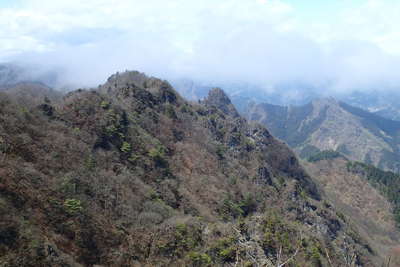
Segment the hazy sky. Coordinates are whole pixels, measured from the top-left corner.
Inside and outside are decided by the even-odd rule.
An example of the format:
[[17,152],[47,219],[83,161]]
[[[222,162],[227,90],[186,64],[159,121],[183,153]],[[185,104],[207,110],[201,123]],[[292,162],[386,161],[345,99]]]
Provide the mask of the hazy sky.
[[338,90],[383,87],[398,87],[400,80],[397,71],[400,67],[400,1],[396,0],[201,0],[34,0],[0,0],[0,61],[11,61],[15,60],[60,68],[66,70],[66,77],[78,84],[89,85],[101,83],[110,74],[118,70],[135,69],[166,78],[185,77],[208,81],[246,81],[271,86],[287,82],[299,82]]

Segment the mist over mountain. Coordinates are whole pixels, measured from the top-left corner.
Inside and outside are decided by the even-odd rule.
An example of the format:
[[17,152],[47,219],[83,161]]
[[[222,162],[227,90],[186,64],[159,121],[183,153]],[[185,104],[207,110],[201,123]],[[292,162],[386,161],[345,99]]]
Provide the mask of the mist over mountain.
[[[65,92],[72,90],[76,88],[77,84],[68,78],[67,80],[65,77],[65,70],[61,68],[56,67],[43,64],[23,64],[20,62],[8,62],[6,63],[0,63],[0,90],[6,90],[14,87],[17,85],[21,85],[22,87],[26,85],[31,85],[44,88],[45,87],[52,90],[56,91]],[[33,91],[31,96],[34,96]]]
[[4,63],[0,65],[0,87],[9,87],[15,85],[19,83],[28,82],[32,82],[41,83],[50,87],[60,87],[59,78],[60,72],[53,71],[42,69],[46,66],[26,66],[18,64],[12,63]]
[[0,24],[4,25],[0,53],[0,62],[17,62],[23,66],[32,65],[52,70],[62,69],[62,83],[73,85],[72,88],[96,86],[117,70],[140,69],[146,73],[169,80],[190,79],[201,86],[219,86],[231,92],[228,85],[247,85],[240,87],[262,94],[276,94],[279,101],[274,104],[304,104],[315,92],[320,97],[355,91],[389,91],[399,89],[400,79],[396,71],[400,65],[396,24],[400,5],[389,0],[375,1],[327,1],[323,3],[303,4],[287,0],[257,0],[240,3],[234,0],[228,0],[217,4],[210,0],[200,2],[179,0],[167,1],[153,0],[143,3],[121,0],[118,5],[112,5],[106,0],[80,2],[76,0],[55,2],[50,0],[40,3],[36,0],[22,0],[13,4],[6,0],[0,8],[1,16]]

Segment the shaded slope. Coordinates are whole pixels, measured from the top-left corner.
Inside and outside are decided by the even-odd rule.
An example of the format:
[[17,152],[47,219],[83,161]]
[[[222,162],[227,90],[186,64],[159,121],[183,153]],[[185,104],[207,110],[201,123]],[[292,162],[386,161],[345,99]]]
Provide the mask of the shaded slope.
[[331,262],[335,266],[344,266],[348,260],[361,266],[372,266],[383,260],[380,255],[368,250],[368,245],[361,239],[351,234],[354,230],[336,214],[336,210],[323,204],[315,184],[299,164],[295,156],[286,145],[272,137],[265,128],[235,115],[222,91],[218,91],[216,99],[212,93],[204,104],[192,104],[183,100],[167,82],[135,72],[112,75],[98,90],[79,90],[68,94],[59,103],[46,100],[45,105],[52,107],[52,114],[41,104],[25,108],[7,94],[0,94],[0,214],[0,262],[5,266],[196,266],[273,265],[293,257],[293,261],[288,265],[322,266]]

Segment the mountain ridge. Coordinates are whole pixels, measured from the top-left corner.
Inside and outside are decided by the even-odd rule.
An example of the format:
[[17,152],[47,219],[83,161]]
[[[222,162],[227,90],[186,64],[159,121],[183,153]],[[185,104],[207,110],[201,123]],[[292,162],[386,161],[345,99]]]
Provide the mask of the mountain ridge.
[[400,124],[399,122],[383,118],[376,115],[331,98],[311,101],[308,105],[300,106],[282,107],[269,104],[257,104],[250,107],[245,116],[250,120],[254,120],[259,122],[268,127],[275,136],[285,141],[298,152],[301,157],[307,157],[314,153],[324,150],[336,150],[353,160],[371,163],[381,168],[392,170],[398,172],[400,169],[397,163],[400,156],[398,146],[399,142]]
[[247,122],[244,118],[237,116],[223,91],[217,90],[217,99],[212,92],[205,104],[188,102],[179,96],[169,83],[137,72],[126,72],[112,75],[105,84],[94,90],[76,90],[53,100],[43,98],[43,103],[23,108],[10,92],[0,94],[0,209],[3,216],[0,220],[0,261],[6,266],[230,266],[238,264],[245,266],[274,265],[293,259],[299,264],[318,266],[332,264],[340,266],[351,264],[366,266],[376,266],[385,260],[384,256],[369,250],[365,240],[352,234],[356,230],[336,214],[336,210],[323,204],[317,185],[301,166],[293,152],[282,142],[276,139],[261,125]]

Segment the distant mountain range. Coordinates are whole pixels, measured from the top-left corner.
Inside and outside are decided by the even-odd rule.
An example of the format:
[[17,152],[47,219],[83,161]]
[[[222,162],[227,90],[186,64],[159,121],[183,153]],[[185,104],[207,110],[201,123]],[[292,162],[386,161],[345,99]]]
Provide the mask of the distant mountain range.
[[234,104],[241,113],[245,112],[249,104],[271,103],[282,106],[301,106],[319,98],[333,97],[352,106],[358,107],[365,110],[388,119],[396,120],[400,120],[400,92],[394,89],[364,90],[350,90],[347,92],[338,92],[325,90],[324,88],[317,88],[303,84],[292,83],[279,85],[274,88],[265,88],[261,86],[257,86],[247,83],[214,83],[196,82],[189,79],[178,79],[171,82],[175,88],[185,97],[190,100],[198,100],[206,97],[208,91],[213,87],[218,86],[224,88]]
[[291,106],[287,107],[269,104],[251,104],[246,112],[247,119],[259,122],[267,127],[273,135],[288,143],[302,157],[306,157],[323,150],[336,150],[350,159],[375,165],[381,168],[398,172],[400,171],[400,122],[383,118],[375,114],[331,98],[317,99],[303,106]]
[[361,108],[370,111],[370,112],[383,117],[394,120],[400,120],[400,92],[397,90],[377,90],[373,91],[356,91],[339,99],[353,106]]
[[[171,83],[182,96],[189,100],[195,101],[204,99],[212,88],[217,87],[223,88],[229,96],[233,103],[240,113],[244,113],[250,103],[272,103],[276,105],[287,106],[293,105],[298,106],[304,105],[316,99],[332,96],[350,105],[364,109],[370,112],[392,120],[400,120],[400,93],[393,89],[389,90],[382,89],[378,90],[351,90],[347,93],[324,90],[323,88],[295,82],[277,85],[273,87],[268,87],[257,85],[247,82],[211,82],[194,80],[187,78],[177,78],[170,81]],[[60,77],[63,76],[62,69],[44,69],[40,66],[32,66],[22,65],[18,63],[2,63],[0,66],[0,88],[7,86],[14,85],[21,82],[37,82],[53,88],[75,88],[70,84],[79,84],[79,81],[61,81]]]
[[58,84],[60,72],[55,70],[50,71],[48,70],[44,70],[38,66],[23,66],[18,64],[8,63],[0,64],[0,88],[9,87],[19,83],[33,82],[42,84],[50,87],[54,87]]

